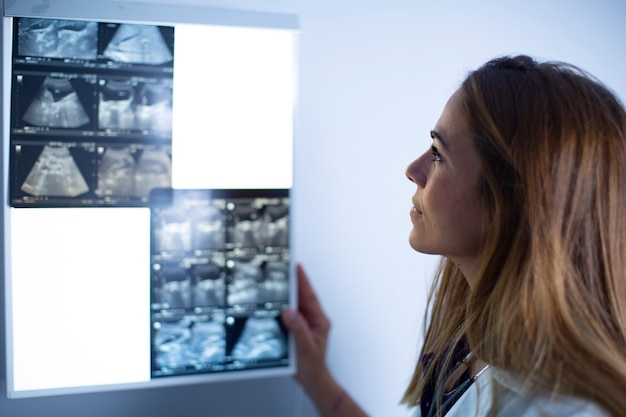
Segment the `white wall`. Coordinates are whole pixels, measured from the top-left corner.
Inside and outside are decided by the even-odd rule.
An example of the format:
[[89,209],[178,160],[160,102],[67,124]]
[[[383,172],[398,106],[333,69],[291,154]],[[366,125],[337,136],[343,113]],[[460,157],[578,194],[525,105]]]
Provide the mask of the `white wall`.
[[[626,3],[621,0],[527,0],[515,2],[450,0],[444,1],[406,0],[135,0],[136,2],[217,6],[299,14],[301,23],[299,107],[295,161],[297,254],[311,275],[323,303],[334,323],[328,357],[337,377],[372,416],[407,416],[405,408],[397,404],[409,377],[418,350],[426,290],[435,259],[413,253],[406,242],[410,228],[408,213],[413,186],[404,176],[404,167],[429,145],[429,132],[447,99],[466,71],[497,55],[522,52],[546,58],[570,61],[600,77],[626,101],[626,60],[623,53],[626,40]],[[91,410],[117,407],[111,415],[142,415],[154,397],[139,392],[95,396],[76,404],[76,415],[92,414]],[[293,388],[283,380],[262,387],[253,383],[221,387],[220,391],[264,390],[278,405],[293,401]],[[203,386],[187,390],[167,391],[181,395],[195,411],[186,415],[202,415]],[[0,415],[21,416],[39,406],[0,398]],[[296,415],[313,416],[307,402],[297,406]],[[63,399],[35,403],[51,409]],[[289,406],[275,407],[281,415],[292,416]],[[233,411],[224,415],[245,416],[246,412]],[[157,416],[159,408],[151,407],[151,415]],[[206,386],[207,392],[217,389]]]

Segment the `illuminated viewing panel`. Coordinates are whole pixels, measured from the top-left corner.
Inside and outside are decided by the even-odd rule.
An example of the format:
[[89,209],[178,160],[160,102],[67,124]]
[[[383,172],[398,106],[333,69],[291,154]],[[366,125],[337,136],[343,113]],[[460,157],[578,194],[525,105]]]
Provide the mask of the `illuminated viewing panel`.
[[279,318],[281,310],[295,304],[290,221],[291,206],[296,29],[212,24],[101,20],[92,18],[54,18],[22,16],[4,18],[4,196],[4,267],[6,298],[7,389],[9,398],[15,398],[159,386],[292,374],[295,366],[293,343]]

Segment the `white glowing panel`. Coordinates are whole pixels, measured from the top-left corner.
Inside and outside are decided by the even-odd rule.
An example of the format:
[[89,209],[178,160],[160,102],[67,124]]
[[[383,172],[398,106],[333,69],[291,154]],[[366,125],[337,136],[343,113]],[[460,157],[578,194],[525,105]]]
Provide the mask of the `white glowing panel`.
[[176,41],[174,75],[174,106],[190,100],[184,111],[175,112],[173,122],[173,154],[172,167],[174,188],[290,188],[292,184],[292,153],[294,86],[294,38],[292,33],[278,30],[218,26],[180,25],[176,28]]
[[21,232],[12,234],[12,280],[14,383],[14,390],[32,390],[129,382],[148,381],[150,374],[148,358],[150,354],[149,337],[149,275],[146,266],[149,262],[150,211],[146,208],[106,209],[58,208],[54,209],[11,209],[12,230]]

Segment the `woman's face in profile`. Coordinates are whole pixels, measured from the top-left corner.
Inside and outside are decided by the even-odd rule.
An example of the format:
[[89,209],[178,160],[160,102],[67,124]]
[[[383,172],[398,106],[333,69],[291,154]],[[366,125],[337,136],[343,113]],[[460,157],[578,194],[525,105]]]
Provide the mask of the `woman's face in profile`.
[[409,239],[411,246],[419,252],[446,256],[459,265],[465,276],[470,279],[477,270],[483,233],[481,228],[483,215],[479,195],[479,179],[481,175],[481,165],[479,155],[465,122],[460,113],[460,96],[458,92],[451,96],[431,134],[433,140],[432,147],[408,166],[406,173],[408,178],[417,185],[417,190],[412,199],[413,205],[410,211],[410,216],[413,226]]

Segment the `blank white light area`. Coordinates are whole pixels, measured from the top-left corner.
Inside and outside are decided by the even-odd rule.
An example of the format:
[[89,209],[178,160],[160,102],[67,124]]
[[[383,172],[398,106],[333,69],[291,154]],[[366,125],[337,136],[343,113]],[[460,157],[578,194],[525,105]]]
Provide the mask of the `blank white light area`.
[[54,209],[10,209],[11,223],[11,268],[12,308],[10,316],[13,336],[13,390],[21,391],[148,381],[150,377],[150,329],[149,306],[150,288],[149,259],[150,213],[148,208],[58,208]]
[[286,30],[194,25],[177,25],[175,29],[174,66],[172,181],[174,188],[290,188],[292,184],[292,151],[295,77],[294,72],[294,33]]

